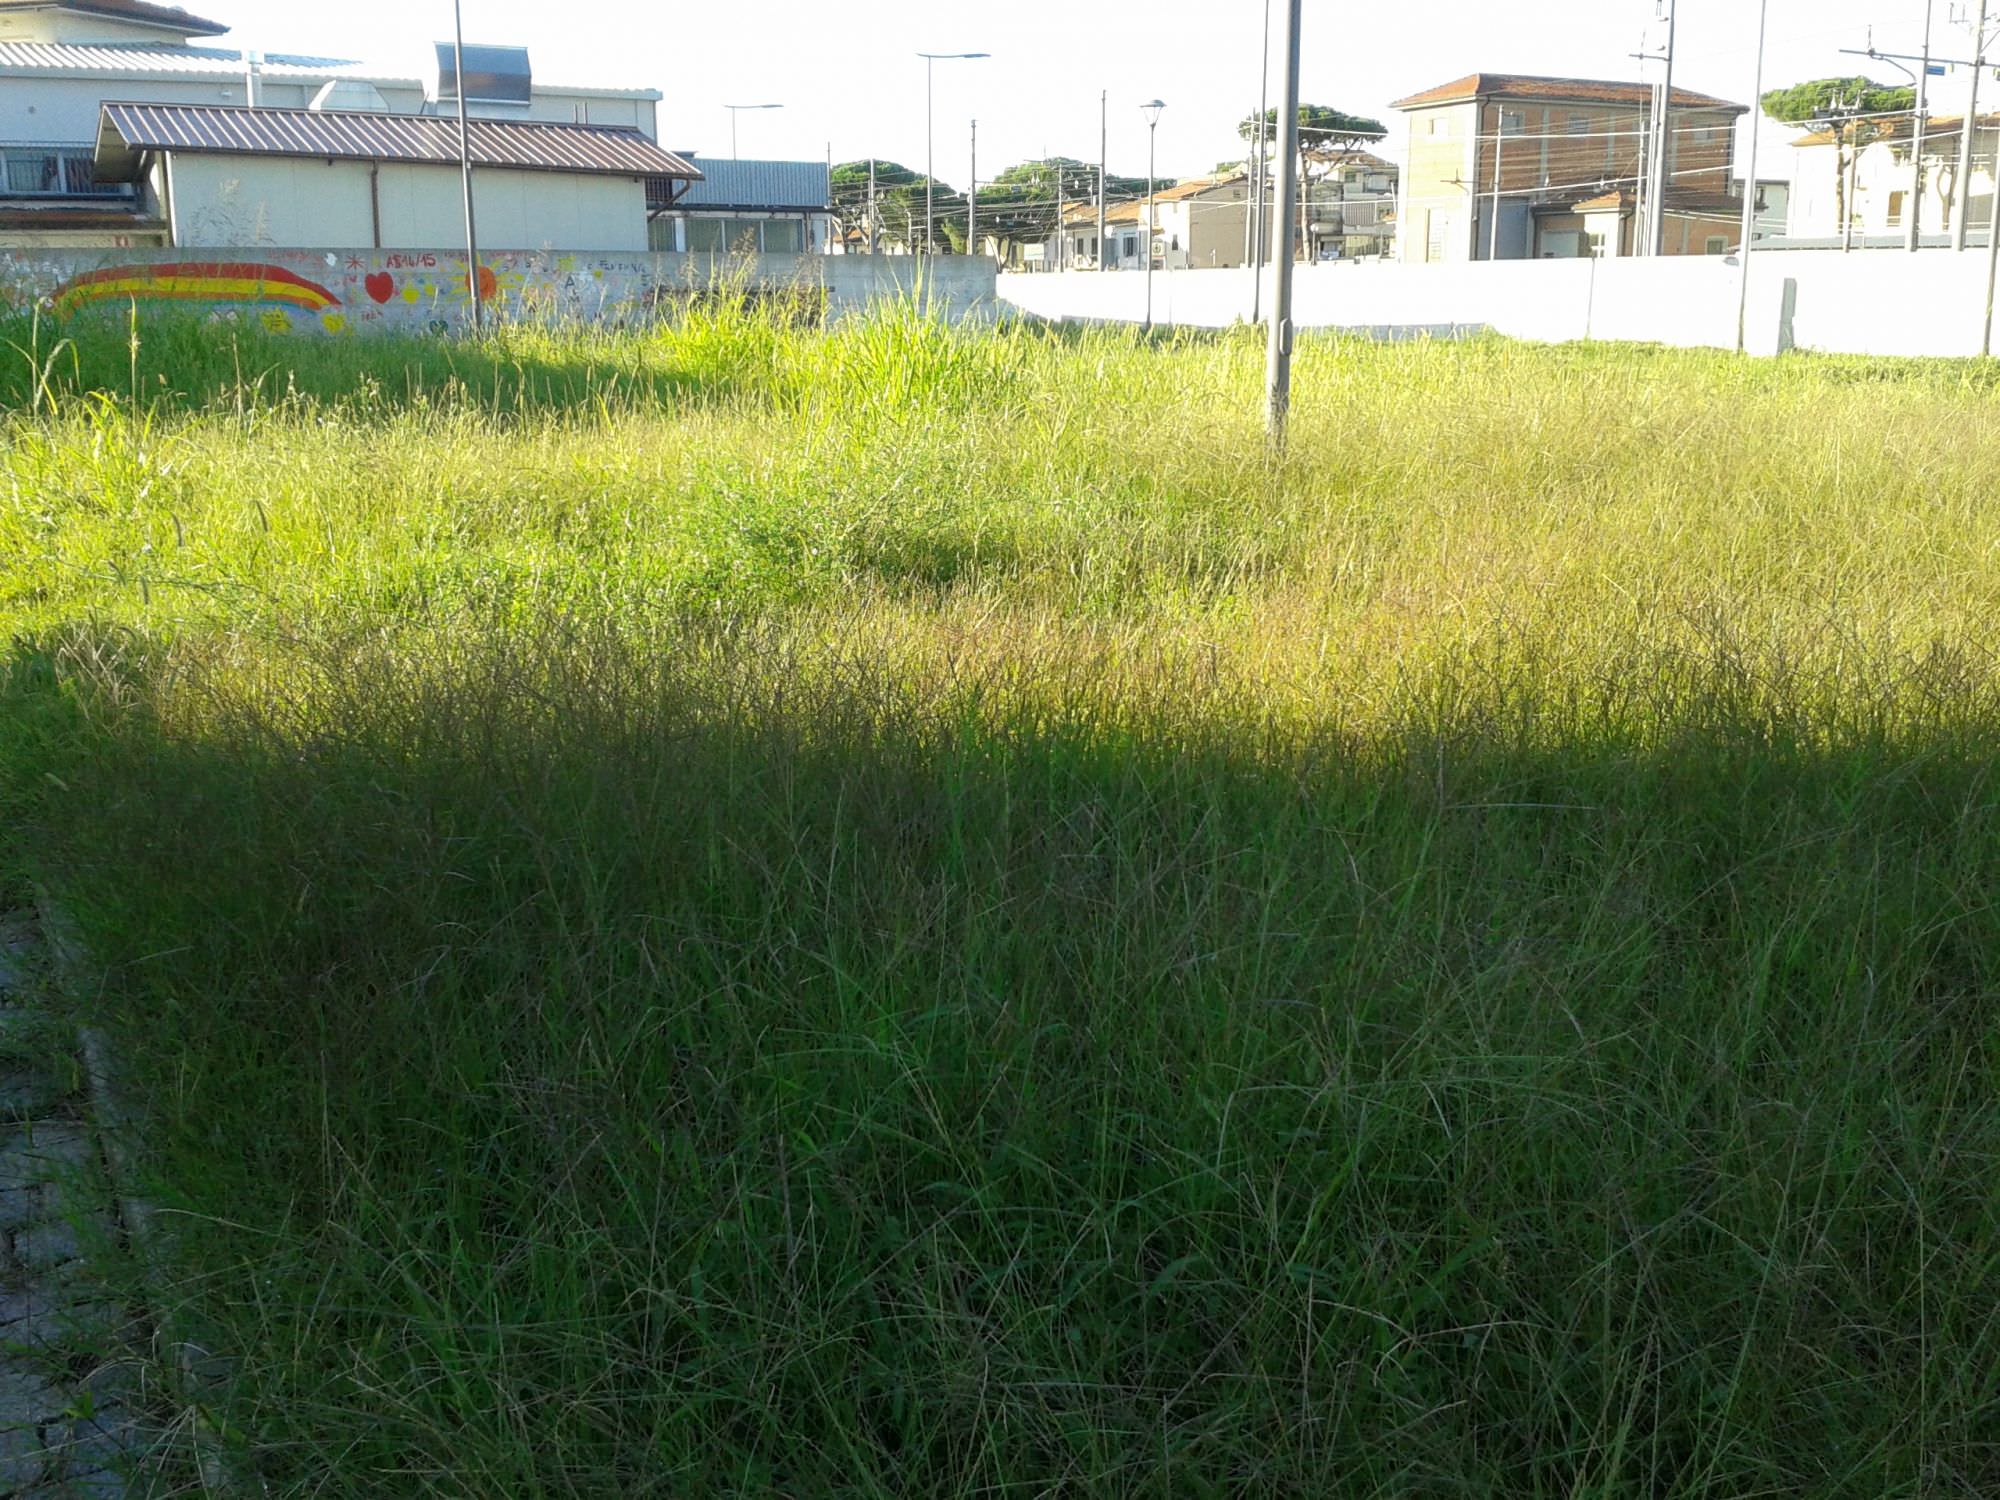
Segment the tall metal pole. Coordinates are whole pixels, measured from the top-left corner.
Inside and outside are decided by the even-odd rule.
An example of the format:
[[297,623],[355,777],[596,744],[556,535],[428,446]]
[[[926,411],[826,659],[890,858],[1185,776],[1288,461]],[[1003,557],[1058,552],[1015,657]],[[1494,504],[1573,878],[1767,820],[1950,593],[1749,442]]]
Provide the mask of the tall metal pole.
[[[1861,129],[1858,119],[1853,122],[1856,139],[1855,148],[1847,153],[1847,167],[1842,202],[1842,253],[1852,253],[1856,210],[1855,204]],[[1844,142],[1849,122],[1843,120],[1837,140]],[[1853,107],[1859,113],[1862,107],[1858,98]]]
[[458,98],[458,113],[467,254],[467,273],[474,332],[483,330],[484,300],[480,282],[474,199],[473,170],[469,139],[469,120],[464,62],[464,50],[461,0],[454,0],[455,39],[454,44],[455,85]]
[[923,252],[927,257],[933,253],[934,206],[934,147],[933,130],[934,108],[934,58],[926,57],[927,71],[927,145],[926,168],[926,232]]
[[1158,120],[1163,107],[1161,101],[1156,100],[1142,108],[1149,123],[1148,201],[1146,232],[1143,238],[1146,283],[1145,290],[1146,309],[1144,327],[1149,333],[1153,326],[1153,282],[1155,261],[1153,242],[1157,232],[1156,186],[1156,145]]
[[1675,137],[1672,124],[1678,0],[1668,0],[1668,35],[1665,58],[1665,74],[1660,115],[1661,123],[1654,167],[1656,189],[1652,197],[1653,225],[1649,253],[1657,257],[1665,253],[1667,213],[1667,190],[1672,180]]
[[1757,56],[1752,110],[1750,118],[1750,140],[1745,180],[1744,206],[1739,253],[1739,289],[1736,348],[1739,354],[1746,352],[1750,263],[1756,231],[1759,146],[1769,0],[1760,0]]
[[879,229],[877,177],[877,160],[871,156],[869,160],[868,237],[868,249],[871,256],[879,254]]
[[1502,204],[1502,155],[1504,147],[1505,118],[1506,114],[1504,101],[1495,100],[1496,116],[1492,187],[1493,208],[1489,228],[1488,261],[1498,260],[1499,223]]
[[1912,129],[1912,161],[1913,179],[1906,224],[1906,249],[1914,253],[1920,248],[1925,184],[1925,154],[1927,143],[1929,116],[1928,83],[1931,65],[1932,33],[1935,0],[1926,0],[1922,64],[1917,83],[1916,113]]
[[1984,70],[1989,6],[1989,0],[1981,0],[1974,45],[1974,64],[1962,127],[1955,193],[1957,208],[1953,230],[1953,250],[1962,251],[1966,248],[1971,210],[1973,159],[1980,77]]
[[1106,188],[1108,160],[1108,90],[1101,92],[1101,117],[1100,158],[1097,188],[1097,270],[1102,273],[1108,269]]
[[1065,269],[1069,240],[1066,222],[1067,208],[1066,185],[1063,163],[1060,157],[1057,161],[1056,179],[1057,193],[1057,244],[1056,267],[1058,272]]
[[1253,301],[1251,321],[1253,326],[1262,320],[1261,296],[1264,266],[1268,258],[1268,220],[1266,212],[1269,178],[1265,131],[1269,110],[1271,0],[1264,0],[1264,19],[1259,103],[1256,130],[1253,196],[1254,235],[1251,256],[1253,271]]
[[[1996,288],[2000,283],[2000,212],[1995,212],[1989,232],[1987,280],[1981,355],[1988,358],[1992,355]],[[1996,209],[2000,209],[2000,193],[1996,193]]]
[[[1284,62],[1277,134],[1277,220],[1289,228],[1296,214],[1296,176],[1294,169],[1298,154],[1302,0],[1284,0]],[[1286,438],[1290,405],[1293,343],[1293,258],[1289,246],[1275,257],[1273,315],[1270,322],[1267,365],[1267,420],[1270,440],[1281,448]]]
[[975,118],[971,123],[971,152],[968,195],[968,231],[967,254],[977,256],[978,252],[977,221],[977,122]]

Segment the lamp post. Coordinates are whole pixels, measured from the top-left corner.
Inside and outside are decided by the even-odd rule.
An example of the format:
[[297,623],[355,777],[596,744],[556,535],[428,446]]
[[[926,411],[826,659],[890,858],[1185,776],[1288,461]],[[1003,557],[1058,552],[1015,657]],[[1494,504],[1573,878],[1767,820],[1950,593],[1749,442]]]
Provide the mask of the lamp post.
[[762,111],[782,109],[784,105],[775,103],[763,104],[727,104],[723,106],[731,115],[732,160],[738,159],[738,115],[744,111]]
[[966,52],[950,54],[936,54],[920,52],[919,56],[925,59],[927,64],[927,109],[926,128],[927,144],[926,167],[926,230],[924,252],[927,256],[932,253],[934,222],[934,65],[937,60],[973,60],[986,58],[991,55],[983,52]]
[[457,95],[460,151],[463,190],[468,284],[474,333],[483,330],[483,296],[479,275],[472,164],[469,140],[469,121],[466,91],[462,13],[461,0],[454,0],[454,84]]
[[1157,230],[1156,209],[1156,152],[1157,126],[1165,106],[1163,101],[1156,99],[1140,106],[1147,120],[1149,132],[1148,191],[1147,231],[1143,253],[1146,259],[1146,312],[1144,328],[1149,333],[1153,325],[1153,283],[1154,267],[1153,238]]

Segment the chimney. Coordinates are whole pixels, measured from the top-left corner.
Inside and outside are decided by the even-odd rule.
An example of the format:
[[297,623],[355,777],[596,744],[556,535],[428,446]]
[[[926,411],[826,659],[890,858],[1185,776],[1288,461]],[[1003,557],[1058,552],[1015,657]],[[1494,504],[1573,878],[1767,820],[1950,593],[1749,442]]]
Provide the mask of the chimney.
[[249,106],[254,108],[263,107],[263,70],[264,56],[261,51],[251,50],[245,52],[246,70],[246,98]]

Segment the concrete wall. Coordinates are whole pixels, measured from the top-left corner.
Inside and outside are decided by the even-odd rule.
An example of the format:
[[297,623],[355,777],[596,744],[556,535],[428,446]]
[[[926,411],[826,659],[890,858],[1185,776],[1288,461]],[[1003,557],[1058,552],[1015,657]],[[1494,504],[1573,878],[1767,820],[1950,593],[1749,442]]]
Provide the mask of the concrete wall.
[[[385,164],[378,171],[379,229],[367,162],[175,153],[168,174],[174,243],[180,247],[320,247],[346,249],[453,243],[464,236],[462,193],[458,171],[451,167]],[[530,250],[557,245],[580,252],[644,252],[648,243],[644,185],[639,179],[552,173],[512,172],[493,169],[474,174],[476,217],[482,246],[498,250]]]
[[[1627,340],[1693,347],[1735,347],[1739,277],[1734,258],[1692,256],[1687,258],[1510,262],[1430,266],[1378,263],[1298,267],[1295,315],[1299,327],[1361,331],[1388,336],[1487,330],[1536,341]],[[1959,356],[1978,353],[1985,307],[1986,256],[1979,253],[1763,252],[1753,256],[1747,326],[1750,352],[1769,355],[1780,350],[1790,283],[1789,339],[1798,347],[1856,354]],[[1140,322],[1145,310],[1144,276],[1080,273],[1001,276],[999,297],[1022,312],[1058,320]],[[1242,270],[1155,273],[1154,316],[1156,324],[1217,328],[1248,319],[1252,296],[1251,272]],[[1271,307],[1267,272],[1262,306]]]
[[[222,323],[254,321],[273,333],[349,336],[374,332],[448,334],[468,326],[470,303],[464,254],[448,250],[380,250],[322,247],[310,250],[0,251],[0,310],[40,310],[59,318],[99,311],[121,317],[129,306],[172,306]],[[996,307],[994,265],[983,258],[941,257],[927,263],[907,257],[852,256],[757,260],[714,267],[707,257],[661,254],[503,252],[481,255],[481,279],[491,316],[509,321],[635,323],[657,316],[681,300],[707,295],[723,280],[761,294],[824,296],[834,320],[916,293],[919,274],[927,276],[923,294],[934,313],[950,321],[991,317]]]

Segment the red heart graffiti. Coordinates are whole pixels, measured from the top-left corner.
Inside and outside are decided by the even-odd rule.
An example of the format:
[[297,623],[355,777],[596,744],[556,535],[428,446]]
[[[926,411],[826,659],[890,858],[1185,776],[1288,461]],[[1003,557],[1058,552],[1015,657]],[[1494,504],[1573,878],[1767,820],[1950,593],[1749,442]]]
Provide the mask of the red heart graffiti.
[[378,304],[385,304],[394,296],[395,285],[393,277],[385,271],[367,276],[364,281],[365,290],[372,300]]

